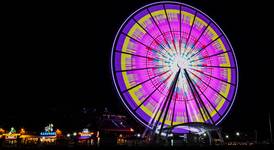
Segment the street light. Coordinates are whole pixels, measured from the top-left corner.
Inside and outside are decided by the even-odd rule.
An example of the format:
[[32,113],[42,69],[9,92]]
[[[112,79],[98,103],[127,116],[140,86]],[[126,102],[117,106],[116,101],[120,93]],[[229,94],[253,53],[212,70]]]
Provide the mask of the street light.
[[225,138],[228,139],[229,137],[229,135],[225,135]]
[[236,136],[240,136],[240,133],[238,132],[236,132]]
[[70,134],[68,132],[67,137],[70,137]]

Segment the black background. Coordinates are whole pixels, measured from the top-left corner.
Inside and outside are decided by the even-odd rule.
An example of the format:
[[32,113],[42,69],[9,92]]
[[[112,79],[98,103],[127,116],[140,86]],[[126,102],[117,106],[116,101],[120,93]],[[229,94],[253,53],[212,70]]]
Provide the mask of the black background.
[[[1,23],[2,38],[1,43],[1,70],[0,127],[8,128],[11,126],[33,128],[41,128],[51,121],[61,128],[67,128],[79,125],[79,120],[83,108],[91,109],[95,108],[102,112],[105,106],[114,113],[128,115],[134,124],[135,121],[128,113],[120,101],[113,85],[110,69],[110,58],[112,43],[120,26],[131,13],[152,1],[124,1],[81,3],[68,2],[60,3],[15,3],[4,5]],[[207,14],[221,27],[228,37],[235,51],[239,69],[239,87],[235,103],[226,119],[220,125],[227,130],[258,130],[260,136],[266,135],[268,131],[268,113],[272,111],[273,91],[273,27],[271,11],[271,4],[263,1],[255,2],[248,1],[239,3],[231,1],[191,0],[192,1],[182,0],[187,4],[194,6]]]

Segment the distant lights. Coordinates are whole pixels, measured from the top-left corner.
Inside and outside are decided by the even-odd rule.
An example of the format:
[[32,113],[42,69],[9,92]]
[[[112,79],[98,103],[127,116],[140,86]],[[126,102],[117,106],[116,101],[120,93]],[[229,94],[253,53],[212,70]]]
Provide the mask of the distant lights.
[[229,137],[229,135],[225,135],[225,138],[228,139]]
[[236,132],[236,136],[240,136],[240,133],[238,132]]
[[72,136],[68,133],[67,136],[68,137]]

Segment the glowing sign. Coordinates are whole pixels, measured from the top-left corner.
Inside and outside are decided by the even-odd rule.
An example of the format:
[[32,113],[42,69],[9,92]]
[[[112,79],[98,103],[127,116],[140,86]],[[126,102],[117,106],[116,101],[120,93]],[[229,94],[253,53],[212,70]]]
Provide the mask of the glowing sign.
[[14,133],[10,134],[12,133],[7,133],[9,134],[3,134],[4,137],[5,135],[5,139],[12,140],[13,139],[17,139],[18,136],[20,136],[20,134]]
[[6,136],[6,139],[17,139],[17,136],[15,135],[9,135],[11,136]]
[[11,130],[8,132],[11,134],[16,133],[16,131],[14,127],[11,127]]
[[[53,132],[53,124],[49,124],[49,125],[45,127],[45,132],[41,132],[40,135],[43,136],[56,136],[56,132]],[[58,130],[57,129],[57,131],[58,131]]]
[[49,125],[45,127],[45,131],[48,132],[53,132],[53,124],[49,124]]
[[93,134],[94,136],[94,132],[91,132],[87,129],[83,129],[83,131],[78,134],[80,135],[79,139],[85,139],[90,138]]
[[56,132],[41,132],[40,135],[43,136],[55,136],[56,134]]

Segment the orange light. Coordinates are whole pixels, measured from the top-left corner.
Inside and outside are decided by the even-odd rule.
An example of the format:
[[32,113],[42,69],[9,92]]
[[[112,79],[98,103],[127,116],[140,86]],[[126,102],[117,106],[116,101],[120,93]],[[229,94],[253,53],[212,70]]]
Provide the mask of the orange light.
[[25,129],[23,128],[20,129],[20,133],[21,135],[25,134]]
[[59,129],[57,129],[56,132],[57,135],[61,135],[62,133],[63,132]]
[[4,129],[0,128],[0,133],[4,133],[6,131]]

